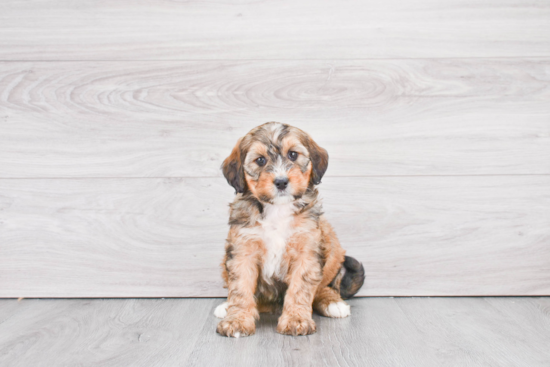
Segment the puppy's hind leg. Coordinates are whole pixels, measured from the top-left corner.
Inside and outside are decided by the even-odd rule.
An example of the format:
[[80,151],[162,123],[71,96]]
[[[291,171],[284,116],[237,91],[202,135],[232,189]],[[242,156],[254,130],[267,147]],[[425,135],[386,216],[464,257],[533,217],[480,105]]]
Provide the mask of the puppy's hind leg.
[[214,315],[218,318],[223,319],[227,314],[228,302],[226,301],[216,307],[214,311]]
[[317,290],[313,304],[314,310],[323,316],[334,318],[344,318],[350,316],[350,306],[345,303],[338,292],[332,288],[328,287],[324,287]]

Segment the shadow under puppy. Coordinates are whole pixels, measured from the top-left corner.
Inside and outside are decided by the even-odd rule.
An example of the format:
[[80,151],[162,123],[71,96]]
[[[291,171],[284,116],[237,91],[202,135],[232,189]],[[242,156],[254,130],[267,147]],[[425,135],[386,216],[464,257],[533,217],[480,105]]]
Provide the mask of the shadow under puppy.
[[328,153],[315,143],[309,135],[297,128],[282,123],[270,122],[255,128],[238,141],[231,154],[221,166],[227,182],[237,190],[235,200],[230,205],[230,228],[225,248],[226,252],[222,264],[222,273],[228,292],[228,300],[216,308],[215,315],[223,320],[217,325],[217,333],[232,337],[247,336],[255,333],[255,322],[261,312],[274,312],[282,308],[282,314],[278,320],[277,333],[293,335],[307,335],[316,332],[316,326],[312,318],[312,308],[323,316],[342,318],[350,315],[350,307],[343,300],[351,297],[358,292],[364,281],[364,270],[362,264],[345,254],[331,226],[324,217],[316,185],[320,184],[328,165]]

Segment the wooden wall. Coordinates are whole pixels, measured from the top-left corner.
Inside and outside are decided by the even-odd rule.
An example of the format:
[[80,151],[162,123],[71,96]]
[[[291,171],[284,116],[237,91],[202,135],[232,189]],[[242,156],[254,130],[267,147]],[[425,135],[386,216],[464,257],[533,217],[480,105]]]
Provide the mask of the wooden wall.
[[224,296],[219,269],[227,228],[227,204],[234,195],[218,168],[238,138],[254,126],[267,121],[286,122],[308,131],[330,154],[329,170],[320,188],[327,214],[349,254],[364,262],[368,277],[360,295],[550,295],[550,3],[543,1],[350,1],[134,1],[5,0],[0,6],[0,297],[169,297]]

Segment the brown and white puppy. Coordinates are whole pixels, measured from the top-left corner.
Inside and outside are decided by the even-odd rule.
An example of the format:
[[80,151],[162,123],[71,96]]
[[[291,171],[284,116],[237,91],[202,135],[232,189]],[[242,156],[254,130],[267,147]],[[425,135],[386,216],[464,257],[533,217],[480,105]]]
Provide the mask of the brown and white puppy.
[[230,229],[225,248],[226,252],[222,264],[222,273],[228,292],[228,300],[216,308],[215,315],[224,319],[218,324],[217,333],[232,337],[247,336],[255,333],[255,322],[261,312],[273,312],[282,309],[277,328],[279,334],[306,335],[316,332],[316,326],[312,318],[312,309],[327,317],[346,317],[350,315],[350,307],[343,301],[357,293],[364,281],[364,269],[357,260],[346,256],[331,226],[324,217],[316,186],[320,183],[328,165],[328,153],[315,143],[309,135],[297,128],[271,121],[255,128],[238,141],[231,154],[222,165],[223,173],[229,184],[236,189],[236,198],[230,206]]

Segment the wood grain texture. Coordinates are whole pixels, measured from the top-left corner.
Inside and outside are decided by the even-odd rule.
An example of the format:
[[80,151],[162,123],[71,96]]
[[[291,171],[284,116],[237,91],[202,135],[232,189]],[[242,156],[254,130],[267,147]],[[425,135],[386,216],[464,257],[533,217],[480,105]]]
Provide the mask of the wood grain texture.
[[38,62],[0,63],[0,177],[220,177],[220,165],[239,137],[258,124],[271,120],[289,123],[307,131],[331,154],[328,176],[521,174],[550,174],[550,59],[466,60],[426,60],[198,62]]
[[[3,179],[0,184],[0,297],[151,297],[224,296],[219,268],[227,229],[227,203],[232,199],[232,189],[220,178],[158,179]],[[321,186],[326,215],[334,226],[347,253],[365,263],[367,279],[359,295],[550,295],[550,176],[419,177],[349,178],[326,178]]]
[[165,359],[171,360],[173,365],[179,365],[194,349],[194,345],[205,322],[212,317],[210,310],[214,305],[214,300],[138,300],[24,300],[18,303],[5,300],[0,301],[0,329],[0,364],[7,366],[118,366],[122,365],[143,366],[160,366]]
[[[468,0],[357,1],[347,0],[184,1],[160,0],[75,1],[65,0],[7,0],[0,2],[0,297],[101,297],[224,296],[218,267],[227,228],[227,206],[233,191],[224,183],[219,167],[237,139],[254,126],[267,121],[279,121],[302,127],[330,152],[330,165],[322,188],[326,210],[349,253],[366,263],[367,279],[362,295],[550,295],[550,4],[546,1],[488,0],[481,3]],[[474,344],[464,339],[464,349],[478,351],[472,355],[453,350],[444,352],[473,365],[486,363]],[[186,346],[178,352],[191,365],[200,365],[202,352]],[[402,342],[414,362],[433,350]],[[343,356],[326,356],[330,364],[358,364]],[[276,363],[304,362],[291,351]],[[502,353],[488,360],[487,365],[507,365]],[[407,362],[382,349],[387,360],[403,366]],[[512,355],[529,352],[520,341]],[[533,367],[543,360],[525,358]],[[411,336],[423,326],[409,326]],[[106,349],[124,344],[120,339]]]
[[457,366],[544,367],[550,365],[550,331],[549,298],[363,298],[350,300],[352,315],[345,319],[331,319],[313,315],[318,327],[318,333],[305,337],[292,337],[276,334],[275,329],[278,315],[262,314],[254,336],[238,339],[221,337],[215,333],[216,318],[211,314],[222,299],[49,300],[0,300],[0,364],[8,366],[148,366],[298,366],[424,366],[428,367]]
[[547,1],[493,0],[478,3],[466,0],[454,0],[442,2],[435,0],[391,1],[311,0],[297,2],[290,0],[249,2],[128,0],[108,1],[35,0],[31,1],[3,0],[0,10],[0,60],[86,60],[278,59],[391,58],[446,57],[491,57],[550,56],[550,7]]

